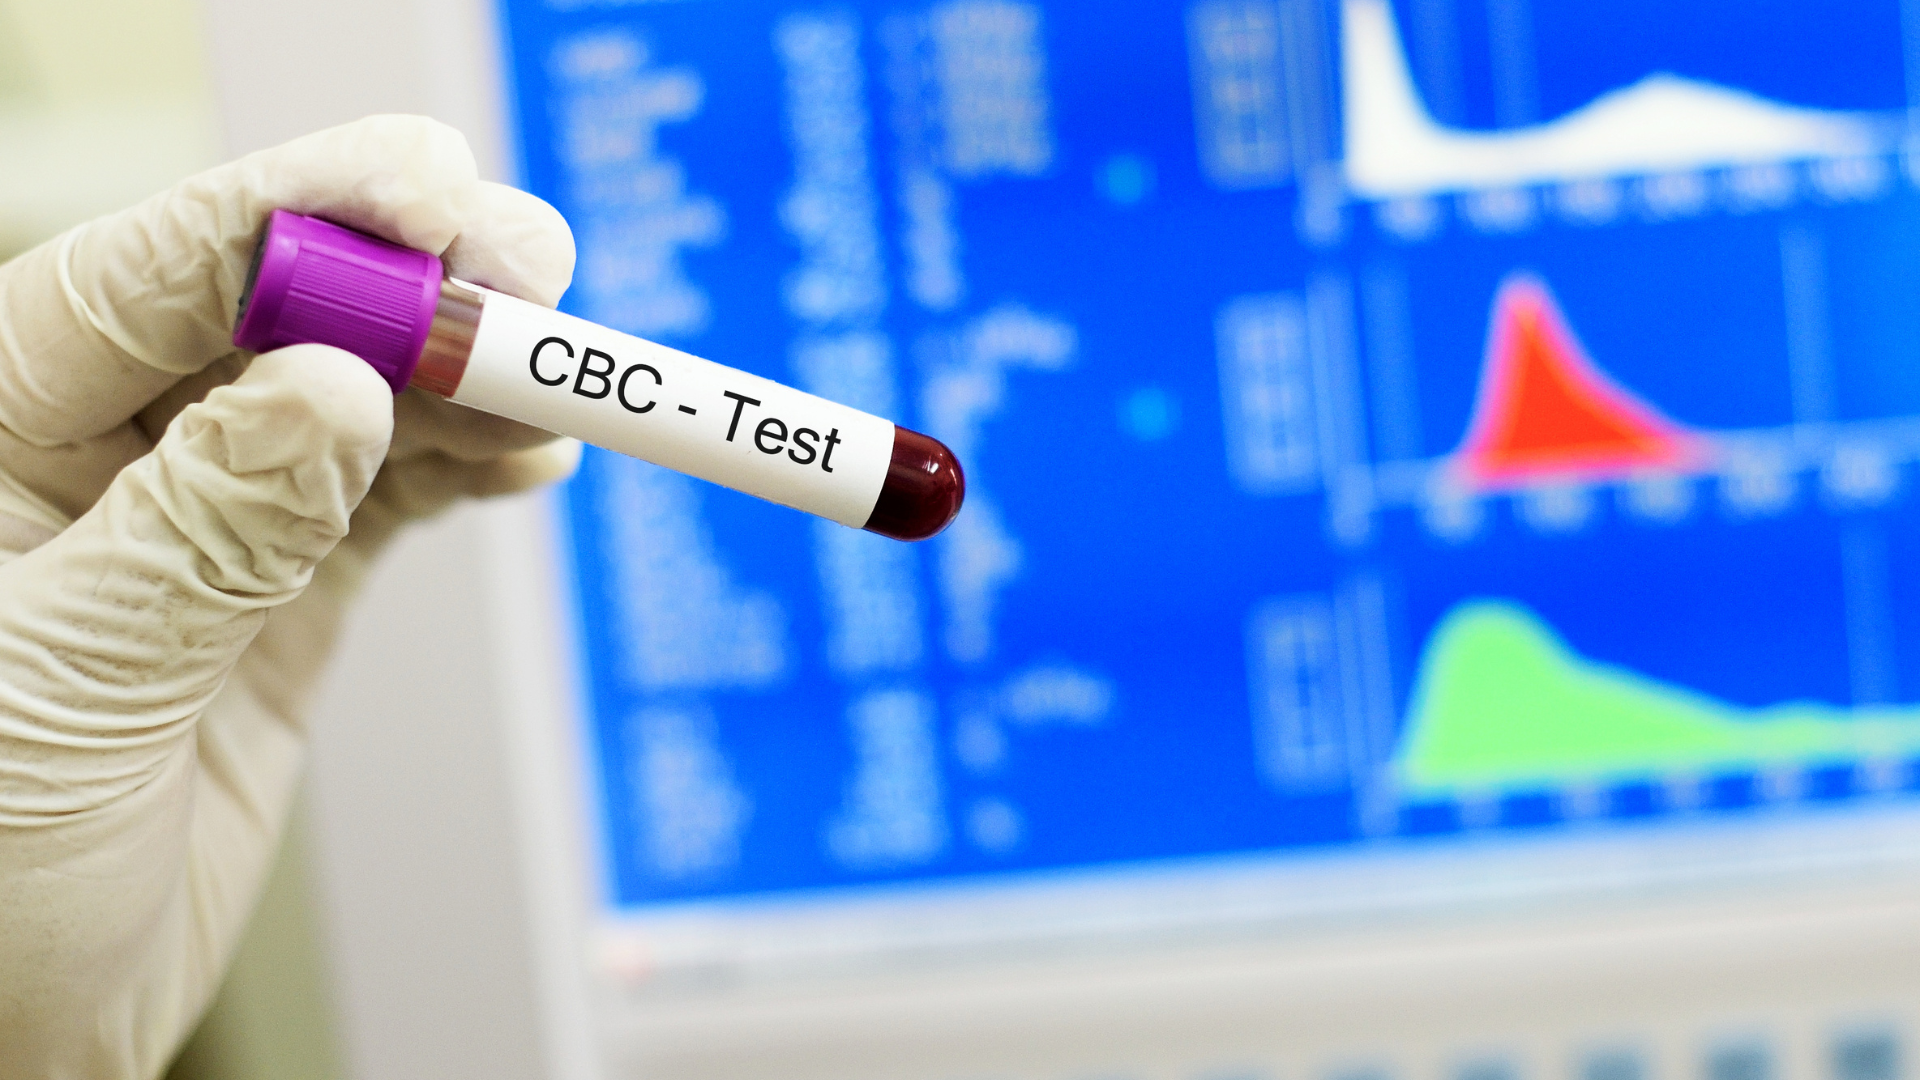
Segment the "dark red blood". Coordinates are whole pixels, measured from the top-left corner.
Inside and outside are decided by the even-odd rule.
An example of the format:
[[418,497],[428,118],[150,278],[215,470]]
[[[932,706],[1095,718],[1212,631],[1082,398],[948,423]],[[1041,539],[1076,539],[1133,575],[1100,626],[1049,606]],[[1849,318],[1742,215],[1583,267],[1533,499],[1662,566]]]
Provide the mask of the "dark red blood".
[[931,437],[896,425],[890,466],[878,500],[863,529],[908,542],[930,538],[945,529],[958,514],[965,495],[965,479],[959,463],[947,447]]

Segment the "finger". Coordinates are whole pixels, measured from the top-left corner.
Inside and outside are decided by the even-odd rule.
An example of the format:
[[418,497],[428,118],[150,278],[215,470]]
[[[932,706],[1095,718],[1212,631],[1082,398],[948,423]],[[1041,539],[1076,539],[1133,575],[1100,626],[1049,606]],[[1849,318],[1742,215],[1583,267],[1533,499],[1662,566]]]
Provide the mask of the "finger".
[[395,434],[391,454],[397,461],[426,453],[443,453],[462,461],[480,461],[555,440],[555,434],[511,419],[480,411],[411,387],[395,399]]
[[57,538],[0,569],[0,819],[67,814],[102,808],[160,774],[270,610],[299,595],[319,561],[344,537],[352,513],[373,481],[390,436],[390,393],[378,375],[347,352],[310,344],[262,355],[237,382],[183,411],[151,453],[126,468],[94,507]]
[[100,433],[130,417],[184,374],[194,373],[231,351],[230,329],[262,224],[270,209],[285,208],[321,217],[423,250],[444,251],[469,219],[479,186],[473,156],[459,132],[423,117],[373,117],[300,139],[196,176],[133,208],[86,224],[0,268],[0,425],[35,445],[55,445]]
[[234,382],[246,370],[250,357],[247,353],[235,352],[222,357],[195,373],[181,377],[134,415],[131,426],[146,436],[150,443],[158,440],[177,415],[187,407],[204,399],[213,388]]
[[[547,306],[556,304],[570,282],[575,261],[574,239],[557,210],[533,195],[503,185],[483,183],[475,187],[466,223],[443,257],[451,276]],[[463,461],[476,462],[552,440],[553,434],[412,390],[397,399],[393,456],[398,460],[427,452],[441,452]]]
[[[394,433],[389,456],[397,461],[427,453],[443,453],[463,461],[481,461],[553,441],[558,435],[514,420],[476,410],[411,387],[394,400]],[[182,409],[204,397],[211,388],[231,382],[246,368],[245,354],[233,353],[195,374],[181,378],[135,416],[135,428],[148,434],[149,445]],[[4,432],[0,432],[0,466],[7,463]],[[112,465],[114,471],[139,454],[135,452]],[[85,509],[84,505],[69,515],[69,520]]]
[[[504,185],[481,182],[472,187],[460,232],[443,254],[450,273],[467,281],[549,306],[555,305],[569,284],[576,259],[572,234],[558,211],[537,197]],[[553,439],[553,434],[507,419],[486,414],[417,391],[403,395],[396,403],[395,456],[408,456],[421,450],[439,450],[473,462]],[[213,385],[230,380],[239,368],[239,356],[230,356],[171,386],[140,414],[140,425],[151,432]]]
[[573,439],[559,439],[544,445],[500,456],[492,461],[474,464],[459,481],[466,496],[484,499],[514,495],[569,479],[578,469],[583,450],[582,443]]
[[442,454],[427,454],[411,460],[390,463],[378,480],[368,502],[388,509],[402,521],[433,516],[461,498],[488,498],[515,494],[568,478],[577,467],[582,449],[576,440],[560,439],[544,445],[501,455],[486,461],[464,461]]
[[497,183],[481,183],[475,188],[468,218],[444,256],[450,275],[545,306],[555,307],[571,282],[576,255],[572,233],[557,210],[534,195]]
[[506,454],[484,462],[465,462],[434,452],[403,461],[389,461],[353,520],[351,534],[322,569],[343,596],[358,587],[373,558],[408,524],[440,514],[462,499],[513,495],[566,479],[576,470],[582,449],[576,440],[560,439],[543,445]]
[[[214,721],[201,740],[194,735],[230,698],[216,696],[270,614],[301,595],[319,563],[341,540],[384,455],[391,425],[390,390],[365,363],[339,350],[309,344],[262,355],[239,379],[182,412],[151,453],[126,468],[93,508],[60,536],[0,569],[0,859],[0,939],[32,946],[10,952],[0,1037],[8,1052],[83,1057],[96,1047],[133,1059],[88,1075],[150,1075],[182,1013],[191,1013],[237,929],[299,763],[299,731],[265,710],[250,728]],[[154,1033],[156,1045],[108,1046],[102,1031]]]

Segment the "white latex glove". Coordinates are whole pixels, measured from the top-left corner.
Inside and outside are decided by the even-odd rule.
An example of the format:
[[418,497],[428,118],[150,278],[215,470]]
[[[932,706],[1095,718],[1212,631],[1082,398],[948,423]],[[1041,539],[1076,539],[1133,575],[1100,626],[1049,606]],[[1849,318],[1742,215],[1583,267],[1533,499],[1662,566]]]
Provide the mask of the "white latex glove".
[[565,476],[577,458],[578,445],[414,391],[395,398],[378,375],[350,353],[310,344],[251,358],[229,344],[235,308],[266,213],[277,206],[312,214],[444,256],[458,276],[547,305],[555,304],[572,276],[573,241],[557,212],[531,195],[483,182],[460,134],[424,118],[378,117],[324,132],[206,173],[127,211],[87,224],[0,267],[0,888],[0,1079],[148,1080],[162,1072],[215,991],[273,856],[305,751],[304,712],[367,562],[406,520],[436,511],[461,496],[513,492]]

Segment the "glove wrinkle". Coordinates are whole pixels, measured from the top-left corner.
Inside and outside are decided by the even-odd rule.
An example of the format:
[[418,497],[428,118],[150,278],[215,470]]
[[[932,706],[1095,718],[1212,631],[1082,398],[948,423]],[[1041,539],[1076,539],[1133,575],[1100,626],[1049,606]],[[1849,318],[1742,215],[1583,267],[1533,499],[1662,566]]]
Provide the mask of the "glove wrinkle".
[[[315,564],[346,534],[351,511],[372,482],[389,439],[390,419],[385,397],[367,401],[363,392],[376,385],[385,392],[376,374],[348,354],[322,346],[300,346],[260,359],[239,382],[213,391],[203,403],[183,410],[154,454],[127,470],[144,485],[153,503],[211,564],[198,578],[246,607],[278,605],[305,585]],[[345,413],[327,394],[327,368],[335,381],[352,381],[363,394],[361,414]],[[367,430],[338,429],[352,423]]]
[[386,444],[388,393],[378,376],[352,356],[323,346],[303,346],[262,357],[241,380],[182,412],[154,452],[126,469],[97,506],[59,538],[0,570],[0,674],[0,737],[76,754],[64,773],[87,781],[63,795],[24,776],[9,776],[0,810],[30,814],[76,813],[110,804],[143,785],[224,684],[229,671],[262,626],[266,610],[297,597],[318,562],[345,534],[349,513],[371,483]]
[[[174,377],[140,363],[116,344],[104,330],[95,311],[74,286],[67,263],[87,226],[80,226],[0,266],[0,426],[33,446],[50,447],[100,434],[124,420],[116,409],[101,410],[102,402],[146,400],[165,388]],[[80,358],[81,362],[49,364],[48,356]]]
[[[54,241],[57,245],[54,261],[62,297],[74,315],[126,355],[150,367],[161,368],[160,364],[144,355],[139,343],[118,332],[118,325],[101,318],[73,283],[72,266],[75,249],[93,223],[87,223],[70,230]],[[140,229],[127,229],[128,234],[120,239],[124,245],[145,239]],[[154,260],[148,258],[148,265],[154,265]]]
[[235,382],[253,358],[253,353],[236,350],[228,353],[196,373],[182,377],[132,417],[131,425],[147,438],[149,447],[158,441],[172,421],[188,406],[203,400],[212,389]]

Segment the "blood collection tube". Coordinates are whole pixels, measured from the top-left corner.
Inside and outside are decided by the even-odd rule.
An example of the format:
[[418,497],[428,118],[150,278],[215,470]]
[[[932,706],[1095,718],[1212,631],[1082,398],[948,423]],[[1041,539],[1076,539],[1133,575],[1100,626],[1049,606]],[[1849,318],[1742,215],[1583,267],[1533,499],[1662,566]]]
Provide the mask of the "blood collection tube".
[[398,393],[410,385],[448,399],[663,466],[844,524],[903,540],[923,540],[943,530],[959,511],[964,495],[964,474],[950,450],[935,439],[855,409],[643,339],[445,276],[440,259],[311,217],[275,209],[269,218],[239,305],[234,345],[257,352],[302,343],[323,343],[353,352],[374,367]]

